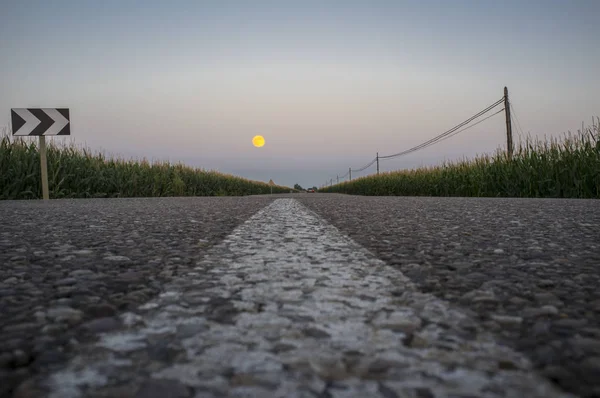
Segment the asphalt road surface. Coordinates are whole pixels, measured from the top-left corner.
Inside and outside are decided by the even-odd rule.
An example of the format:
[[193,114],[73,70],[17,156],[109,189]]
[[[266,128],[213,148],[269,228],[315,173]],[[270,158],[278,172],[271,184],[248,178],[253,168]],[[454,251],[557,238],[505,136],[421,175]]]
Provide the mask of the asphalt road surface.
[[301,194],[234,198],[175,198],[75,200],[0,202],[0,397],[33,397],[415,397],[600,397],[600,201],[584,200],[369,197],[317,194]]

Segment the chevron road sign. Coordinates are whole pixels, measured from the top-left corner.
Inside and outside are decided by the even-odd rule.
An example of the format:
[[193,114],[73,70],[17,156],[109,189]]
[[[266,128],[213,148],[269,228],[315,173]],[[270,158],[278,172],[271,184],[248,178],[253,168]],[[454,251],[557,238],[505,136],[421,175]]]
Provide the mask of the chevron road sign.
[[70,116],[68,108],[11,108],[12,135],[17,136],[39,136],[39,147],[41,174],[42,196],[44,200],[48,200],[49,198],[46,146],[45,136],[70,135]]
[[12,133],[16,136],[40,136],[63,135],[70,135],[70,121],[68,108],[11,108]]

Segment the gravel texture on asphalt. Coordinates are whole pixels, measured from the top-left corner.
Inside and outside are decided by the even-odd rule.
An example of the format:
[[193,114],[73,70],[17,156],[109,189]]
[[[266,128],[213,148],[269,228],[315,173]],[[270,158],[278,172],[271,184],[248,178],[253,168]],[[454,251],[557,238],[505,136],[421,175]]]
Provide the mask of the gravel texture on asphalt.
[[271,198],[263,196],[240,198],[167,198],[145,199],[103,199],[36,201],[0,201],[0,397],[7,397],[22,382],[34,375],[66,361],[74,349],[97,334],[117,328],[121,323],[118,314],[136,307],[157,295],[164,285],[201,258],[211,246],[220,241],[238,225],[270,202]]
[[498,344],[483,326],[433,295],[421,293],[402,273],[384,263],[295,200],[279,199],[262,209],[206,253],[203,257],[164,285],[164,292],[154,299],[120,315],[120,324],[101,334],[96,342],[80,345],[76,356],[63,368],[33,380],[19,391],[19,397],[80,398],[134,397],[138,398],[247,397],[284,398],[292,397],[415,398],[469,397],[498,398],[503,397],[570,398],[532,370],[531,364],[523,355]]
[[565,390],[586,397],[600,397],[600,200],[470,198],[392,197],[363,197],[339,195],[306,194],[298,197],[303,203],[413,281],[422,292],[428,292],[461,307],[496,335],[499,341],[527,355],[541,374]]

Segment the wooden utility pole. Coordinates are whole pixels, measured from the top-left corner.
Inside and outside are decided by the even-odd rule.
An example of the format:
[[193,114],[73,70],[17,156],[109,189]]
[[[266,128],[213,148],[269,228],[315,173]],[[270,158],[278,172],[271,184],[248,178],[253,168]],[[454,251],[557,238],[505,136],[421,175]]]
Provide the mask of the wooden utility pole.
[[351,167],[350,169],[349,167],[349,179],[351,182],[352,178]]
[[43,200],[49,200],[48,177],[47,167],[46,144],[44,135],[39,135],[39,145],[41,168],[42,195]]
[[512,129],[511,122],[510,107],[508,91],[507,87],[504,87],[504,103],[506,120],[507,142],[507,154],[509,159],[512,159],[513,149]]
[[377,175],[379,175],[379,158],[378,151],[376,156],[377,168]]
[[336,176],[337,182],[338,185],[339,183],[339,175]]

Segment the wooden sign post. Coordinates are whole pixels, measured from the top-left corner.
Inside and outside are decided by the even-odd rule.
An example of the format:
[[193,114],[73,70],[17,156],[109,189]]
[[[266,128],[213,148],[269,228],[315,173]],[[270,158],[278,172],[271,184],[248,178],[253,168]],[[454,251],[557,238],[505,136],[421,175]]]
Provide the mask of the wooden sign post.
[[271,178],[269,182],[271,192],[271,196],[273,193],[273,187],[275,184]]
[[39,142],[40,160],[41,166],[42,192],[43,200],[49,200],[48,178],[47,167],[46,144],[45,140],[45,136],[41,135],[39,138]]
[[39,136],[39,145],[41,172],[42,198],[49,201],[49,198],[46,145],[45,136],[52,135],[70,135],[70,120],[69,109],[65,108],[12,108],[11,112],[12,132],[13,136]]

